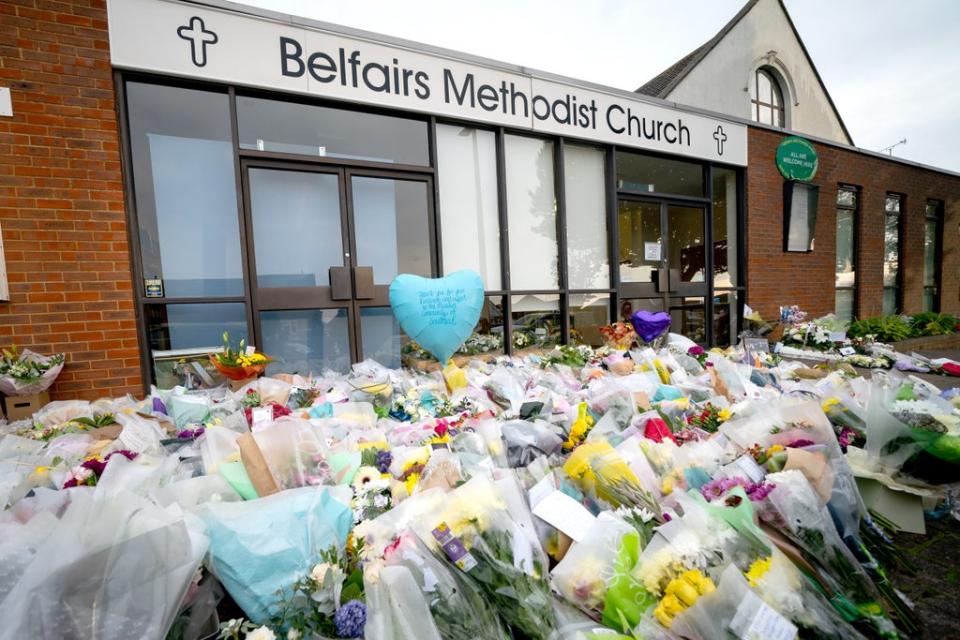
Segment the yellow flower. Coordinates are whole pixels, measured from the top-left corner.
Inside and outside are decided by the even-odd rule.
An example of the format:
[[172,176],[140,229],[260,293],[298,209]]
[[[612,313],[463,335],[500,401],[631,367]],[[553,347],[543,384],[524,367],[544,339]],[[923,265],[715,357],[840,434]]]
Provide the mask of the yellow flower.
[[45,475],[49,472],[50,468],[49,466],[37,466],[33,472],[39,475]]
[[587,413],[587,404],[584,402],[579,404],[578,409],[578,416],[571,426],[570,434],[562,446],[567,449],[573,449],[577,444],[583,440],[589,430],[595,423],[594,418]]
[[839,399],[835,398],[829,398],[822,403],[822,410],[827,413],[830,409],[830,408],[839,404]]
[[688,570],[683,573],[681,577],[695,587],[700,595],[704,595],[716,591],[716,587],[711,579],[699,570]]
[[403,482],[408,494],[408,495],[412,495],[414,489],[419,481],[420,475],[419,473],[410,473]]
[[668,594],[662,599],[654,610],[654,614],[662,625],[668,628],[672,625],[673,619],[678,613],[682,612],[685,608],[684,604],[673,594]]
[[732,416],[732,411],[728,408],[722,408],[718,413],[718,417],[721,421],[725,421],[729,420]]
[[766,453],[768,458],[776,453],[786,450],[783,445],[776,444],[767,448]]
[[665,590],[665,594],[674,596],[687,606],[692,606],[696,601],[700,594],[695,587],[681,576],[670,581]]
[[671,494],[674,488],[674,481],[672,476],[668,475],[663,479],[661,487],[661,491],[665,496]]
[[772,557],[768,556],[768,557],[755,560],[751,565],[746,573],[746,578],[751,586],[756,587],[760,580],[769,570],[771,566]]

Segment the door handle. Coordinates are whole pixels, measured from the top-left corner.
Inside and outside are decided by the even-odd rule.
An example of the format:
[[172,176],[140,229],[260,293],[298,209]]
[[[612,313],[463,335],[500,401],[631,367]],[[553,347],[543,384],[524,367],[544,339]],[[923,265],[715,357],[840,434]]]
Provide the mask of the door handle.
[[335,266],[328,269],[331,291],[331,300],[350,300],[352,297],[352,288],[351,275],[348,267],[342,266]]
[[669,286],[669,281],[667,275],[667,268],[661,267],[654,270],[654,280],[656,292],[661,293],[667,291]]
[[354,295],[356,299],[365,300],[373,299],[375,296],[374,277],[372,267],[367,266],[353,267]]

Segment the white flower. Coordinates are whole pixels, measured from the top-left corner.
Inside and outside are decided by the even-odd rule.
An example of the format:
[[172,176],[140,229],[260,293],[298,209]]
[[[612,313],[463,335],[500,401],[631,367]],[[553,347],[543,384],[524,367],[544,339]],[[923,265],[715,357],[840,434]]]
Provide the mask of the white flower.
[[277,640],[274,632],[264,625],[251,631],[245,635],[245,640]]
[[94,475],[92,470],[88,468],[81,466],[76,466],[71,472],[72,477],[76,480],[78,484],[83,484],[87,480]]
[[299,640],[302,636],[301,632],[293,628],[288,631],[286,636],[287,640]]
[[378,508],[385,508],[388,504],[388,500],[386,496],[382,494],[379,494],[374,497],[373,502],[374,506]]

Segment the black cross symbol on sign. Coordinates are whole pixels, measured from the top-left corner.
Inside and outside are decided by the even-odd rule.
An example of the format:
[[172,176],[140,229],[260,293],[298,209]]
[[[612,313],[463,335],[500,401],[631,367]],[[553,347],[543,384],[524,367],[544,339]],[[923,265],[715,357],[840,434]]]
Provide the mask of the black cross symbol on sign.
[[190,18],[188,25],[184,25],[176,29],[179,37],[190,42],[191,48],[192,61],[196,66],[201,67],[205,66],[207,61],[206,48],[207,44],[214,44],[218,42],[218,37],[216,33],[205,29],[204,21],[199,17],[195,16]]
[[718,125],[717,130],[713,133],[713,138],[717,141],[718,155],[723,155],[723,149],[724,143],[728,137],[723,130],[722,126]]

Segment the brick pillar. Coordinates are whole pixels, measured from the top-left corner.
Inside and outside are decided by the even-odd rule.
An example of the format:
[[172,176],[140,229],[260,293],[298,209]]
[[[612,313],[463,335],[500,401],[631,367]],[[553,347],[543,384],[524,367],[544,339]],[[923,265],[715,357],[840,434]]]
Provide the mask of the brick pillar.
[[10,288],[10,302],[0,302],[0,345],[15,344],[45,353],[65,351],[68,362],[50,393],[56,399],[87,398],[141,392],[138,346],[112,75],[109,57],[106,8],[103,0],[75,0],[55,2],[40,0],[4,0],[0,5],[0,86],[11,87],[14,117],[0,117],[0,215]]

